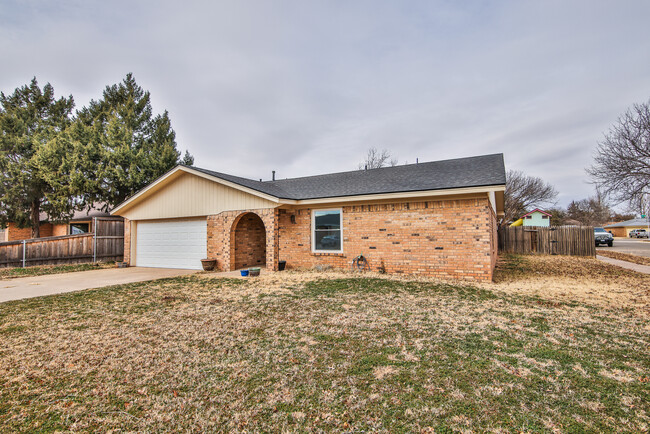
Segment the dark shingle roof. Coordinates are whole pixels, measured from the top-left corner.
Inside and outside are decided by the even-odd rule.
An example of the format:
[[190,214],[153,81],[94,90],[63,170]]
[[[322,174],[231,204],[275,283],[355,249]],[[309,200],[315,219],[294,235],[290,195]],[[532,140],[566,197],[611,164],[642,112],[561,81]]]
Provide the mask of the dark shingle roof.
[[272,181],[257,181],[195,167],[193,169],[278,198],[300,200],[347,196],[432,190],[501,185],[505,185],[505,170],[503,154],[488,155],[366,170],[361,170]]

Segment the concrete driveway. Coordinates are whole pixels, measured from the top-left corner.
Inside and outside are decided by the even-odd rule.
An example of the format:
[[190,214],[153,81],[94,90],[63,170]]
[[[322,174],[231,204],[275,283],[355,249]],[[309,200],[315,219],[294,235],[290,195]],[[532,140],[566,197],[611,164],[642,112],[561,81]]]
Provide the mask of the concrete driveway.
[[153,280],[162,278],[175,277],[195,273],[195,270],[131,267],[133,268],[115,268],[68,273],[0,280],[0,302],[57,294],[107,286]]
[[616,238],[614,240],[613,247],[600,247],[596,250],[609,250],[618,252],[623,253],[633,254],[641,256],[650,257],[650,241],[642,239]]

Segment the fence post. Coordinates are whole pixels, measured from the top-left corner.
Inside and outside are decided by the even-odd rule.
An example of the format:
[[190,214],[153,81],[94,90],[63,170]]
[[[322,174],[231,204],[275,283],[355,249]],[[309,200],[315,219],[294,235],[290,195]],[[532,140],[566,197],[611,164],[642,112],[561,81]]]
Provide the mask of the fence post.
[[97,236],[97,217],[93,217],[93,263],[96,263],[96,254]]
[[22,240],[22,268],[25,268],[26,266],[26,240]]

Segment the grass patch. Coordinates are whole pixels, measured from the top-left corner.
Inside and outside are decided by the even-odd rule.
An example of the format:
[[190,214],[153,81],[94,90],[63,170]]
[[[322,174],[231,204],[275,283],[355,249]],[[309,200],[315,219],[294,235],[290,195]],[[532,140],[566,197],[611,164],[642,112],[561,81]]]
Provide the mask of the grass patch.
[[0,269],[0,280],[23,277],[27,277],[45,275],[84,271],[114,267],[114,263],[110,262],[108,263],[88,263],[64,265],[55,265],[37,266],[22,268],[6,268]]
[[298,294],[309,297],[339,297],[343,295],[380,295],[404,293],[415,294],[422,293],[444,295],[476,299],[491,299],[497,297],[490,291],[468,285],[454,285],[421,281],[414,281],[394,280],[378,278],[358,277],[354,278],[320,279],[307,282]]
[[[278,432],[329,431],[434,432],[483,431],[647,431],[650,412],[649,318],[640,312],[575,303],[560,303],[481,288],[419,280],[285,272],[252,279],[223,279],[194,275],[0,304],[0,430],[5,431],[215,431]],[[515,257],[508,273],[528,279],[531,266]]]
[[631,262],[636,264],[650,266],[650,257],[646,257],[632,254],[624,253],[603,249],[597,249],[597,255],[603,256],[624,261]]

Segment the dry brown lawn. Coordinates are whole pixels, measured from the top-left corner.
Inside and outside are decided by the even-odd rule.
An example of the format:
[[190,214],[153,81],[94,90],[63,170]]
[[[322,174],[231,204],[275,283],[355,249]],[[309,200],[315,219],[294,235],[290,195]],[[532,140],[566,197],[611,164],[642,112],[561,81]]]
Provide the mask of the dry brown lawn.
[[380,432],[647,431],[650,425],[650,327],[648,307],[648,277],[590,260],[570,258],[526,258],[511,256],[500,262],[496,283],[479,286],[372,274],[293,272],[270,273],[259,278],[227,279],[205,274],[0,304],[0,431],[115,431],[359,432]]
[[620,308],[650,315],[650,275],[634,272],[590,258],[559,256],[512,256],[500,257],[495,274],[494,283],[483,285],[483,287],[516,295],[528,295],[555,302],[577,302],[605,308]]
[[107,268],[111,268],[116,265],[112,262],[101,262],[99,263],[86,263],[76,264],[54,265],[48,265],[28,267],[24,268],[18,267],[0,268],[0,280],[5,280],[15,278],[37,276],[43,275],[58,274]]
[[597,255],[605,256],[611,258],[630,262],[642,265],[650,266],[650,257],[646,257],[637,255],[624,253],[614,251],[604,250],[602,249],[597,251]]

